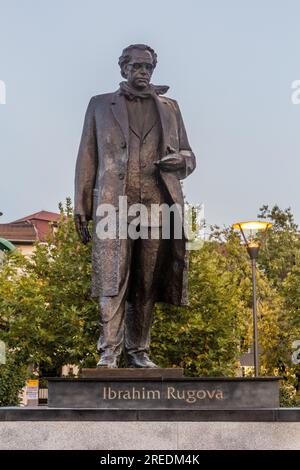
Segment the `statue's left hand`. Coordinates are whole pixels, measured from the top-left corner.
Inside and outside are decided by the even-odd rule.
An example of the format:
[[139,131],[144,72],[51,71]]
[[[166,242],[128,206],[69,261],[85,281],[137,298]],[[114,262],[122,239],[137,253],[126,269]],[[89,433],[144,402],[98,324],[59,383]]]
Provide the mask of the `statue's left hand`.
[[88,228],[88,223],[86,219],[86,218],[79,214],[75,214],[74,218],[76,230],[82,243],[87,244],[91,238],[91,235]]
[[164,171],[171,171],[169,172],[180,170],[184,168],[185,166],[185,160],[184,156],[179,153],[174,152],[167,155],[160,160],[154,163],[158,166],[158,168]]

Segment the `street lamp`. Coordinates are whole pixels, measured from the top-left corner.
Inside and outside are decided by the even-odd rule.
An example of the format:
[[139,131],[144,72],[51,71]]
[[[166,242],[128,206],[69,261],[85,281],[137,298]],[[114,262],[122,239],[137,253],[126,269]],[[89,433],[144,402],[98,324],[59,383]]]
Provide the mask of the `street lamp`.
[[[272,227],[272,223],[260,221],[249,221],[247,222],[241,222],[233,224],[234,229],[240,230],[246,247],[251,260],[252,268],[252,289],[253,311],[253,339],[254,361],[255,376],[259,377],[258,349],[258,339],[257,316],[257,308],[256,285],[256,261],[260,248],[265,240],[268,229]],[[257,236],[259,231],[262,236]]]

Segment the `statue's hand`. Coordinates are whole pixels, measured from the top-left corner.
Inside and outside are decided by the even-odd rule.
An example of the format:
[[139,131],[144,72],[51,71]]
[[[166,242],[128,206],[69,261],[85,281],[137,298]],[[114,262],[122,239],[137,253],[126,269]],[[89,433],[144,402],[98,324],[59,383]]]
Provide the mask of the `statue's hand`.
[[75,214],[74,218],[76,230],[82,243],[86,244],[90,241],[91,237],[91,235],[88,228],[88,223],[85,217],[79,214]]
[[180,170],[184,168],[185,166],[185,160],[184,156],[179,153],[176,153],[174,149],[169,149],[172,153],[169,154],[163,157],[159,161],[155,162],[159,169],[164,171],[168,171],[170,172]]

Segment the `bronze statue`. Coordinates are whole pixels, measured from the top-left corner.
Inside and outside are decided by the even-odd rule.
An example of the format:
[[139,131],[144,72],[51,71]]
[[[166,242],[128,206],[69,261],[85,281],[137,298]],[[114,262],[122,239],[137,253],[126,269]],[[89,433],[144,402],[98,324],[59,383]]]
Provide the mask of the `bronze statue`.
[[[151,225],[151,220],[146,224],[140,219],[135,228],[145,234],[137,239],[120,237],[118,233],[112,238],[100,237],[96,227],[103,215],[98,208],[102,205],[111,205],[118,214],[120,197],[127,196],[128,208],[134,204],[141,204],[148,209],[152,205],[162,204],[184,206],[180,180],[188,176],[195,169],[195,157],[190,147],[177,101],[163,96],[169,88],[165,86],[155,86],[149,82],[157,62],[157,54],[147,45],[137,44],[125,48],[119,60],[122,76],[126,79],[116,92],[96,96],[91,99],[86,114],[76,167],[75,186],[75,224],[82,243],[87,243],[91,238],[88,227],[89,220],[93,220],[92,252],[93,273],[92,278],[92,295],[99,298],[101,322],[101,334],[97,345],[101,356],[97,366],[117,368],[123,346],[128,367],[149,368],[158,367],[149,359],[150,333],[155,302],[163,302],[178,305],[187,305],[187,261],[186,238],[181,224],[181,238],[170,236],[168,240],[162,236],[162,222],[161,217]],[[152,225],[157,228],[156,236],[151,238]]]

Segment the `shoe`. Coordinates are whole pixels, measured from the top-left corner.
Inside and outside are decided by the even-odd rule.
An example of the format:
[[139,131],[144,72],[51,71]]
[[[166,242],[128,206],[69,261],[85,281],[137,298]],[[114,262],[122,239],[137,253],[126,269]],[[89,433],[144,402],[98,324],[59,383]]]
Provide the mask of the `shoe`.
[[131,368],[158,368],[158,367],[155,363],[150,360],[149,356],[145,353],[128,353],[127,357],[128,367]]
[[100,359],[97,364],[97,367],[113,368],[118,368],[118,356],[112,355],[102,355]]

